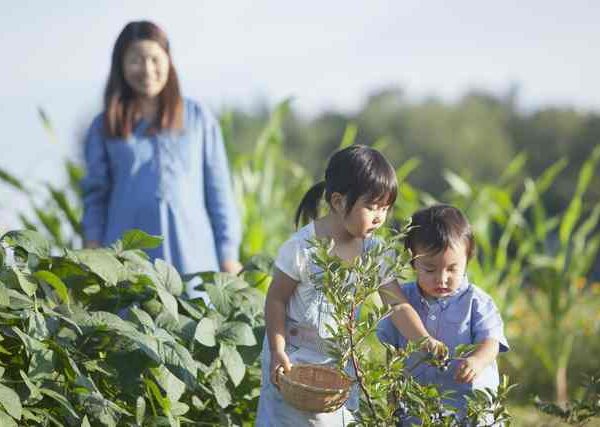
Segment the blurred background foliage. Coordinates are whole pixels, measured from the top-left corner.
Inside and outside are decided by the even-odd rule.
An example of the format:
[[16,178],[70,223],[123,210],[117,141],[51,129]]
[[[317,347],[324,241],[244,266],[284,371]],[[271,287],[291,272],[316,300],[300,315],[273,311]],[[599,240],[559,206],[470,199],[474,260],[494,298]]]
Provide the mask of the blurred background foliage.
[[[258,107],[251,111],[231,107],[220,115],[233,173],[233,182],[244,221],[243,261],[260,254],[273,257],[281,243],[294,231],[294,209],[313,181],[322,178],[328,156],[340,146],[357,142],[379,147],[396,167],[401,191],[390,223],[404,219],[416,209],[435,202],[453,203],[465,211],[475,228],[479,254],[469,267],[470,279],[492,295],[503,314],[512,351],[500,359],[501,370],[520,386],[512,393],[516,412],[526,414],[535,397],[562,402],[579,398],[584,377],[600,373],[600,264],[598,256],[600,241],[600,176],[598,169],[600,154],[600,113],[553,107],[521,112],[516,89],[500,96],[474,90],[452,104],[435,98],[411,100],[398,88],[387,88],[372,94],[358,112],[327,111],[309,119],[294,112],[292,100],[286,100],[274,108]],[[77,183],[82,173],[81,166],[69,163],[64,166],[69,183],[60,189],[46,183],[28,184],[25,176],[15,177],[0,168],[1,184],[30,199],[31,209],[19,215],[23,226],[43,231],[58,246],[77,246],[80,241],[77,219],[81,213]]]

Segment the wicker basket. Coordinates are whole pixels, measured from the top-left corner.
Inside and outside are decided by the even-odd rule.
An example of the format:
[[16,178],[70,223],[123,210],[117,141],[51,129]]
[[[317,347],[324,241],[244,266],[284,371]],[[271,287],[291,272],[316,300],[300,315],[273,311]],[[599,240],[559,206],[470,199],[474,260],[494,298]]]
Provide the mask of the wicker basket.
[[340,408],[348,399],[352,380],[344,373],[334,368],[322,365],[301,364],[293,366],[288,374],[281,373],[278,375],[280,391],[285,401],[299,410],[317,413],[324,412],[333,412]]

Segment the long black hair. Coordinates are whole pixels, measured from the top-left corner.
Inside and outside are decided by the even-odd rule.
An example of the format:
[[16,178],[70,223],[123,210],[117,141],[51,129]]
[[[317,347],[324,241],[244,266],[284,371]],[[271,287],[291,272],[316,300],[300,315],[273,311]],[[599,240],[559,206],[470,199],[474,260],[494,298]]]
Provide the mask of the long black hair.
[[327,203],[331,204],[331,195],[336,192],[346,197],[346,215],[350,212],[358,199],[362,197],[368,202],[377,202],[382,201],[387,205],[393,205],[397,196],[397,181],[394,168],[380,152],[373,148],[363,145],[353,145],[346,148],[339,150],[333,154],[328,163],[324,180],[317,183],[309,189],[298,206],[295,217],[296,227],[309,221],[317,218],[319,203],[324,196]]

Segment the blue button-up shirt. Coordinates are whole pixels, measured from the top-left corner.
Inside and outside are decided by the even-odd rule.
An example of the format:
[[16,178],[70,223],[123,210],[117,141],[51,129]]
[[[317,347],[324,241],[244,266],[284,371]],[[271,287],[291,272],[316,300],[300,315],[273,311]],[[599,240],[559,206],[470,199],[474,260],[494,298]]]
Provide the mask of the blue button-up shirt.
[[[465,277],[459,289],[451,296],[438,299],[426,299],[415,282],[402,286],[403,293],[419,315],[430,335],[447,344],[452,356],[455,347],[461,344],[477,344],[488,338],[498,340],[500,352],[508,351],[509,347],[503,331],[503,322],[499,312],[490,296],[474,285]],[[497,365],[495,361],[483,370],[471,384],[460,384],[453,379],[460,361],[453,361],[447,371],[443,372],[436,368],[423,364],[414,367],[424,354],[419,352],[412,355],[407,362],[407,368],[420,384],[437,384],[441,391],[453,391],[452,397],[445,402],[463,411],[466,406],[465,396],[475,389],[490,388],[495,391],[500,383]],[[380,322],[377,333],[380,340],[401,349],[407,345],[407,340],[394,326],[389,316]]]
[[104,119],[102,113],[94,120],[88,133],[85,146],[86,176],[82,183],[84,212],[82,224],[85,238],[108,245],[120,238],[125,231],[136,227],[151,234],[163,236],[163,244],[158,248],[148,251],[151,258],[161,258],[171,263],[183,274],[204,271],[217,271],[222,260],[237,260],[241,236],[241,224],[233,193],[227,158],[218,121],[204,106],[186,99],[184,103],[184,127],[182,131],[163,131],[151,135],[147,132],[149,123],[141,119],[128,139],[106,138],[104,130]]

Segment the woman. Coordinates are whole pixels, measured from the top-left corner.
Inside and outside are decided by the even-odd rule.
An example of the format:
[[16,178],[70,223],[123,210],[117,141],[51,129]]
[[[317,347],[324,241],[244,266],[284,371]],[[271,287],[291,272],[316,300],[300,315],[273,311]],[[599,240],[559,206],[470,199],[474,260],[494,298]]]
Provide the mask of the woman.
[[240,221],[232,190],[227,158],[218,121],[205,107],[181,96],[177,75],[171,58],[166,34],[156,25],[146,20],[127,24],[115,42],[110,73],[104,94],[104,112],[94,120],[88,133],[85,148],[87,175],[82,184],[84,207],[83,222],[84,246],[90,248],[108,245],[121,237],[125,231],[135,228],[163,237],[162,246],[147,252],[152,258],[161,258],[173,264],[181,274],[219,270],[236,273],[241,269],[238,257],[241,234]]

